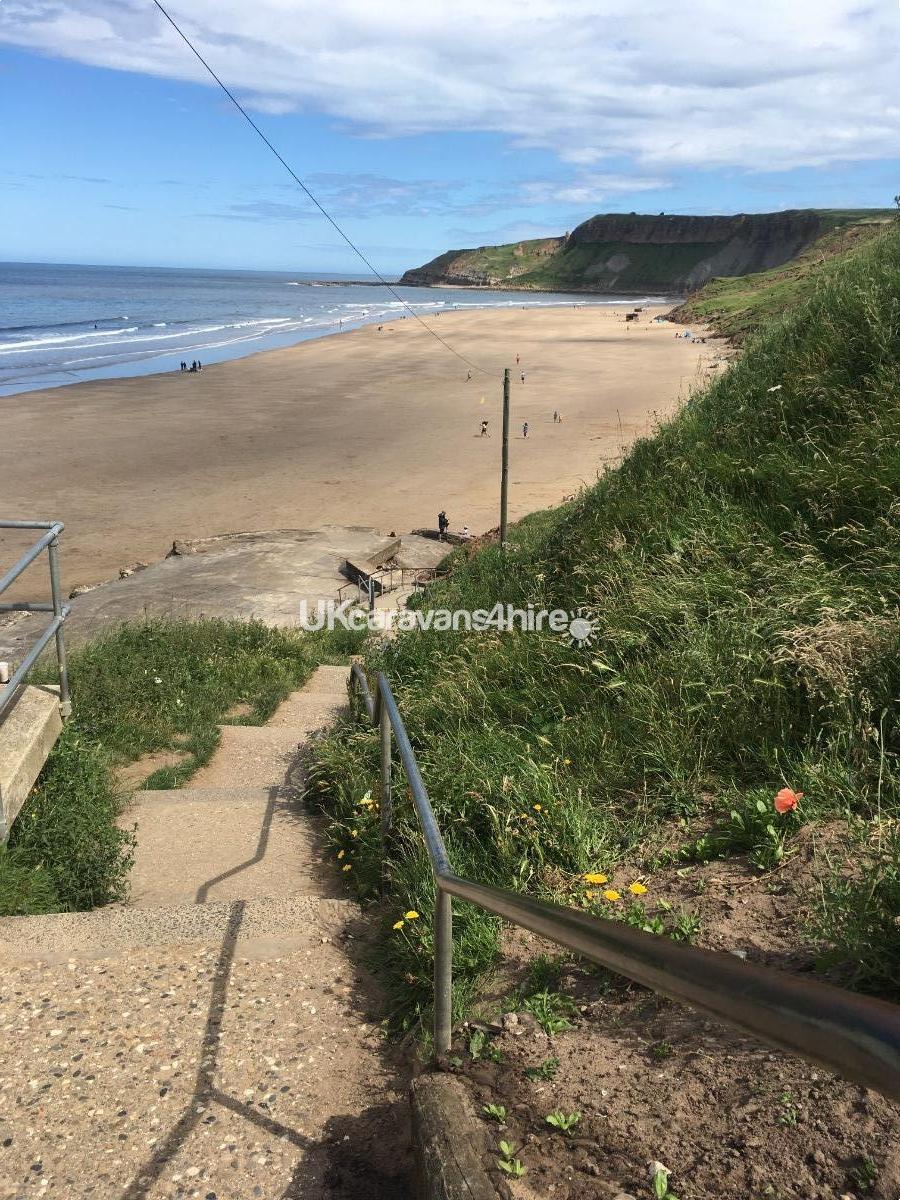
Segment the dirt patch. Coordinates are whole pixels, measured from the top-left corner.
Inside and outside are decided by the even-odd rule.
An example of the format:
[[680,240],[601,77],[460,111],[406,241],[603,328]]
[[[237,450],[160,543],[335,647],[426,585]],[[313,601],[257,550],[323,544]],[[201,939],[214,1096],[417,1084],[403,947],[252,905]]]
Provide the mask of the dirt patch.
[[[900,1191],[900,1109],[877,1094],[768,1048],[642,989],[577,966],[569,966],[558,986],[575,1001],[574,1029],[549,1037],[529,1013],[503,1017],[490,1039],[491,1053],[500,1054],[500,1063],[471,1058],[468,1036],[453,1050],[479,1113],[487,1104],[503,1104],[508,1114],[503,1128],[485,1116],[499,1140],[511,1141],[526,1169],[519,1195],[553,1196],[557,1200],[611,1200],[623,1193],[639,1198],[653,1196],[647,1164],[656,1159],[672,1170],[671,1189],[683,1200],[701,1200],[721,1196],[799,1198],[821,1200],[850,1196],[894,1200]],[[570,1136],[556,1131],[546,1121],[548,1113],[581,1114]],[[506,1183],[493,1155],[489,1163],[500,1188]]]
[[[520,1180],[508,1181],[492,1153],[489,1163],[500,1194],[561,1200],[608,1200],[653,1197],[648,1164],[659,1160],[671,1170],[671,1190],[683,1200],[725,1196],[814,1200],[897,1200],[900,1188],[900,1106],[792,1056],[778,1052],[615,975],[563,955],[558,948],[518,929],[504,932],[502,968],[481,999],[484,1021],[464,1028],[453,1049],[451,1068],[465,1080],[479,1114],[489,1104],[505,1107],[505,1122],[483,1115],[497,1147],[501,1139],[513,1144],[526,1172]],[[805,973],[815,969],[815,949],[805,934],[808,898],[821,868],[822,852],[841,833],[836,825],[802,829],[792,840],[780,869],[762,874],[740,857],[660,870],[648,877],[617,870],[608,883],[626,896],[629,881],[643,878],[648,891],[640,897],[649,916],[687,913],[695,922],[693,943],[753,961]],[[522,996],[543,987],[558,996],[572,1028],[549,1035],[524,1007]],[[545,1119],[553,1112],[581,1114],[569,1134],[558,1132]],[[543,955],[540,978],[529,965]]]
[[178,767],[191,758],[190,752],[178,750],[163,750],[150,753],[122,767],[116,769],[115,776],[117,787],[125,793],[138,789],[145,780],[158,770]]

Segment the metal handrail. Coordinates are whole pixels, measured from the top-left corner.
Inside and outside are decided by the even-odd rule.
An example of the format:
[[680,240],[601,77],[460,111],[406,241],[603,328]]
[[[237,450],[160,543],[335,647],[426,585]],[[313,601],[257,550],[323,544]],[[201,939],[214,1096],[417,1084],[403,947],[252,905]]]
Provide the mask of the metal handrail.
[[900,1007],[788,973],[747,963],[728,953],[703,950],[518,893],[468,880],[454,873],[406,730],[386,676],[379,672],[374,698],[361,665],[352,665],[349,690],[360,692],[369,720],[379,726],[381,759],[381,832],[385,845],[394,819],[391,791],[392,737],[396,742],[430,859],[435,886],[434,1039],[437,1054],[447,1053],[451,1044],[452,940],[452,897],[463,899],[673,999],[687,1004],[780,1049],[787,1050],[896,1100],[900,1099]]
[[0,519],[0,529],[42,530],[47,531],[0,577],[0,595],[47,549],[52,601],[21,601],[0,603],[0,613],[21,611],[53,613],[52,620],[40,634],[6,684],[0,687],[0,717],[10,705],[33,665],[51,639],[55,637],[59,674],[60,710],[63,717],[69,717],[71,710],[63,626],[71,608],[62,602],[59,573],[58,538],[65,525],[58,521],[47,521]]

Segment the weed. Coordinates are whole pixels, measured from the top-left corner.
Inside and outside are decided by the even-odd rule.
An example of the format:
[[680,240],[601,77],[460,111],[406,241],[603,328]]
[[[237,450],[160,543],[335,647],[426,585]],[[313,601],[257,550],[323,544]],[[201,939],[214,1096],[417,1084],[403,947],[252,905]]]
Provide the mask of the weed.
[[475,1029],[470,1036],[468,1044],[469,1053],[473,1061],[477,1061],[482,1058],[498,1063],[502,1061],[502,1053],[497,1047],[493,1045],[488,1036],[483,1030]]
[[501,1104],[491,1103],[483,1106],[482,1110],[485,1115],[496,1121],[500,1124],[505,1124],[507,1113],[506,1107]]
[[555,1077],[560,1064],[560,1060],[554,1057],[549,1057],[537,1066],[525,1068],[525,1074],[528,1079],[533,1081],[537,1080],[550,1081]]
[[577,1012],[575,1004],[567,997],[558,993],[544,990],[527,997],[523,1002],[522,1008],[533,1015],[546,1034],[554,1035],[574,1028],[569,1018]]
[[672,1045],[666,1041],[661,1041],[651,1045],[650,1049],[650,1053],[654,1060],[661,1062],[669,1058],[674,1052]]
[[789,1091],[784,1091],[779,1099],[780,1111],[777,1118],[779,1124],[786,1126],[797,1126],[799,1113],[793,1094]]
[[656,1200],[679,1200],[669,1189],[668,1182],[670,1173],[669,1169],[659,1162],[650,1163],[650,1172],[651,1182]]
[[878,1178],[877,1166],[871,1158],[864,1157],[853,1167],[848,1172],[848,1179],[850,1183],[857,1191],[865,1193],[873,1191]]
[[581,1119],[581,1114],[578,1112],[567,1114],[560,1110],[556,1110],[546,1116],[546,1122],[554,1128],[570,1136]]
[[502,1157],[496,1161],[498,1166],[505,1174],[518,1178],[525,1174],[526,1167],[516,1155],[516,1147],[511,1143],[501,1140],[498,1145]]

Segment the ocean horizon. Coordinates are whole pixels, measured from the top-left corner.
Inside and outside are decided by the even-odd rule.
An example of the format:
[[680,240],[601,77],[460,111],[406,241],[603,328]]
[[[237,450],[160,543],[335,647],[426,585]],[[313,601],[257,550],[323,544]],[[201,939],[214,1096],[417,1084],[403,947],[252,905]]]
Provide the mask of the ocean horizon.
[[[413,318],[385,285],[346,274],[31,263],[0,263],[0,397],[89,380],[178,371],[181,361],[215,363],[346,331],[367,324]],[[390,281],[404,301],[425,320],[447,311],[503,307],[539,307],[569,304],[605,306],[626,302],[666,302],[667,296],[628,296],[498,291],[483,289],[401,287]]]

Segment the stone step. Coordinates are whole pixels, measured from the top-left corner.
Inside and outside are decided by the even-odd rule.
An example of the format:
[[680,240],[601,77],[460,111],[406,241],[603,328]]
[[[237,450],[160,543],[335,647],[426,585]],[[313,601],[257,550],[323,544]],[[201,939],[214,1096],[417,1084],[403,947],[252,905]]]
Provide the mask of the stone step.
[[191,788],[234,788],[283,787],[290,786],[290,780],[298,761],[301,744],[308,736],[303,729],[298,730],[287,726],[225,726],[220,727],[221,741],[210,762],[191,778]]
[[31,790],[62,728],[58,688],[28,685],[23,688],[0,722],[0,841],[5,840],[14,821]]
[[196,904],[192,903],[161,908],[130,908],[114,906],[83,912],[0,918],[0,964],[34,961],[51,963],[82,959],[107,958],[155,947],[203,945],[220,947],[228,938],[244,957],[264,956],[308,946],[313,949],[342,936],[359,919],[359,906],[350,900],[293,895]]
[[143,908],[278,895],[307,894],[336,897],[341,894],[336,873],[323,866],[321,823],[303,811],[294,793],[276,788],[194,788],[135,792],[119,821],[123,827],[137,826],[137,845],[130,880],[129,906]]

